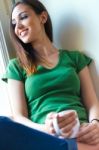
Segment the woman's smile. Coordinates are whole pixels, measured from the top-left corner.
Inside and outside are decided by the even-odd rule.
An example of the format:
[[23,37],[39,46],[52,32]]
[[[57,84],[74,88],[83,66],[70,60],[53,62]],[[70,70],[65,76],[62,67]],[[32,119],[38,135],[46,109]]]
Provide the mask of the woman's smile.
[[21,31],[20,34],[21,37],[26,37],[24,36],[28,35],[28,29],[25,29]]

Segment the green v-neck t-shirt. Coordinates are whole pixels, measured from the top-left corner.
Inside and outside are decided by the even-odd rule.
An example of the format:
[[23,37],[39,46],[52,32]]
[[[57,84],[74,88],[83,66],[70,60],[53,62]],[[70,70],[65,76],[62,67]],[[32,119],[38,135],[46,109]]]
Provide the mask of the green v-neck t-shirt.
[[92,60],[81,52],[73,50],[74,51],[64,50],[59,50],[59,60],[57,64],[54,68],[50,69],[48,69],[44,67],[39,65],[37,68],[37,72],[36,73],[29,76],[27,75],[25,70],[20,66],[17,58],[11,59],[8,64],[6,73],[4,76],[3,80],[7,81],[7,79],[11,79],[18,80],[24,83],[25,94],[28,108],[28,115],[30,119],[34,122],[42,124],[44,124],[45,120],[47,114],[51,112],[60,112],[66,110],[72,109],[77,111],[79,118],[79,119],[81,123],[89,121],[88,120],[88,114],[83,104],[83,100],[81,96],[80,80],[78,75],[81,70],[85,67],[90,64]]

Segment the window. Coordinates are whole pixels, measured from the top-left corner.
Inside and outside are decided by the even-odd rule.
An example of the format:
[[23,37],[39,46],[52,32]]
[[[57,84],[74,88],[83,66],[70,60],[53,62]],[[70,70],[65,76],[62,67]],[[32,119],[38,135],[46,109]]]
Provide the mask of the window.
[[9,57],[6,44],[3,32],[3,30],[0,22],[0,115],[7,115],[5,116],[9,115],[7,116],[11,115],[11,111],[9,101],[8,91],[7,88],[7,84],[2,81],[1,78],[2,76],[5,72],[6,67],[9,59]]

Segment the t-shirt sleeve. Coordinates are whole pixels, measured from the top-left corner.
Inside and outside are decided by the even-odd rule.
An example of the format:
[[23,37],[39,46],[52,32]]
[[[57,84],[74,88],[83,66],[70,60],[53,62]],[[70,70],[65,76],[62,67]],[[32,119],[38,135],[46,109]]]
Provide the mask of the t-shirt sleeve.
[[76,68],[77,73],[79,73],[81,70],[92,62],[92,59],[83,53],[78,51],[75,51],[71,53],[72,60],[74,61]]
[[9,61],[6,71],[7,72],[3,75],[2,80],[6,82],[9,80],[7,79],[13,79],[18,80],[24,82],[24,79],[23,70],[20,66],[17,60],[15,59],[13,59]]

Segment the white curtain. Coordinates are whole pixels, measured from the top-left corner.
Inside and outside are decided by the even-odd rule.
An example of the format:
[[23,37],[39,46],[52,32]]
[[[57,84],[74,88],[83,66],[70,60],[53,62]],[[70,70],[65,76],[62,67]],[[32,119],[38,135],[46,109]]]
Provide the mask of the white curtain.
[[1,22],[0,23],[0,75],[3,73],[5,73],[5,70],[9,60],[8,50],[7,49],[6,42],[4,37],[3,30]]
[[0,115],[11,116],[11,109],[9,101],[8,91],[7,88],[7,84],[2,81],[1,78],[5,72],[6,71],[6,67],[8,63],[9,59],[9,57],[7,49],[6,42],[4,36],[2,26],[0,21]]

